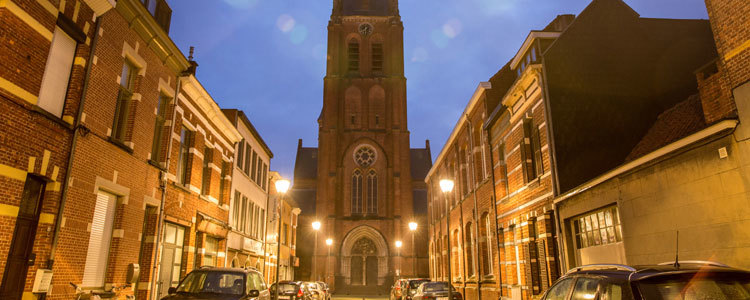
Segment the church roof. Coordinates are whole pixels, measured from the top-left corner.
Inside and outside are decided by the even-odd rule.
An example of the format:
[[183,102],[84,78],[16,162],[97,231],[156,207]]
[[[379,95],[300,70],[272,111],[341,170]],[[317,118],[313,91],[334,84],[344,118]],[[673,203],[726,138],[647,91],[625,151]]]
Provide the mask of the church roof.
[[416,149],[410,149],[411,174],[412,180],[417,181],[424,181],[428,173],[432,166],[432,160],[430,150],[429,148],[418,148]]
[[295,164],[294,175],[295,180],[302,179],[317,179],[318,148],[314,148],[302,147],[298,147],[296,160]]

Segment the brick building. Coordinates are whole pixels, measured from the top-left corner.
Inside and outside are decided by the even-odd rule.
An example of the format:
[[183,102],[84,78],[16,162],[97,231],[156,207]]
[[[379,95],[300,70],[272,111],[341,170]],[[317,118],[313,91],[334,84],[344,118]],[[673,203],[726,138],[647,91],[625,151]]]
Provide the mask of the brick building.
[[[67,186],[63,183],[70,177],[69,160],[74,131],[79,129],[79,111],[84,87],[89,76],[92,44],[100,15],[113,7],[105,1],[1,1],[0,6],[0,98],[0,165],[0,241],[0,279],[0,299],[35,299],[38,295],[48,291],[44,285],[34,285],[36,274],[52,269],[56,256],[51,252],[60,236],[60,210],[62,195]],[[54,266],[60,275],[71,270],[70,266],[60,262]]]
[[[329,33],[328,62],[321,114],[318,120],[319,136],[317,149],[299,147],[295,169],[295,188],[292,193],[304,208],[311,207],[315,210],[300,223],[300,243],[312,245],[314,249],[299,253],[302,265],[299,279],[335,278],[333,283],[338,292],[363,293],[386,293],[396,276],[411,276],[427,275],[428,265],[426,256],[418,257],[418,249],[427,249],[426,235],[418,235],[414,244],[406,242],[399,252],[393,250],[396,241],[410,238],[407,223],[423,220],[425,208],[420,216],[418,206],[425,206],[424,191],[423,178],[412,178],[414,164],[419,162],[421,171],[430,167],[429,149],[411,149],[407,118],[406,83],[403,65],[403,25],[398,10],[398,0],[334,0],[332,13],[328,28]],[[328,250],[324,242],[326,237],[335,240],[333,251],[336,262],[328,264]],[[316,241],[310,225],[314,221],[322,222],[322,228]],[[404,270],[396,270],[399,261]]]
[[253,267],[259,270],[263,270],[266,260],[264,254],[264,245],[266,241],[267,206],[269,199],[268,191],[274,187],[269,185],[268,168],[273,154],[244,112],[236,109],[224,109],[223,112],[242,135],[242,139],[235,147],[235,158],[232,170],[232,180],[229,223],[231,230],[228,236],[226,266],[235,267]]
[[[430,277],[437,280],[448,281],[448,264],[449,262],[452,284],[468,299],[499,299],[500,278],[499,256],[496,238],[496,213],[493,194],[492,165],[490,161],[489,141],[484,129],[488,104],[488,92],[492,87],[491,82],[482,82],[476,90],[425,180],[429,188],[428,216],[429,232]],[[455,186],[451,194],[443,194],[439,182],[443,179],[454,180]],[[450,216],[450,224],[447,225],[446,211]],[[451,254],[451,262],[447,261],[449,250]]]
[[[299,206],[291,195],[282,195],[275,190],[275,182],[279,180],[285,180],[277,171],[271,171],[269,177],[269,183],[271,187],[269,192],[270,196],[267,214],[266,241],[264,249],[266,259],[263,271],[267,283],[271,283],[276,282],[276,278],[277,266],[279,266],[279,281],[290,280],[294,280],[299,262],[299,257],[297,257],[297,235],[301,210]],[[279,208],[281,212],[279,219]],[[282,226],[279,232],[279,225]],[[280,240],[281,244],[277,244]]]

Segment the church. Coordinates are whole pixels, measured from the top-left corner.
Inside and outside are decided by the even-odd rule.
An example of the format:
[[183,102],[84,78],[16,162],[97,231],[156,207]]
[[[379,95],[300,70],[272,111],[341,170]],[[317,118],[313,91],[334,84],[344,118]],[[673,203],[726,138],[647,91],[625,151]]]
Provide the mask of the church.
[[[291,195],[303,209],[298,223],[297,280],[316,280],[328,282],[338,294],[386,294],[396,279],[428,276],[427,227],[427,189],[424,179],[432,164],[429,141],[425,141],[424,148],[411,149],[407,118],[406,79],[404,73],[403,25],[396,0],[334,0],[328,28],[328,50],[322,110],[318,119],[318,148],[306,147],[299,141]],[[312,222],[320,222],[320,229],[313,229]],[[416,230],[410,229],[409,223],[416,223]]]

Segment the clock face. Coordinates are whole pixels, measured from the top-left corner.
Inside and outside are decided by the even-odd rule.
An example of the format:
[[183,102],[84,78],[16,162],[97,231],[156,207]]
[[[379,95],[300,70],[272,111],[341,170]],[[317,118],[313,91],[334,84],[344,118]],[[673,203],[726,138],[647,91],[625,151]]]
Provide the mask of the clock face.
[[366,36],[370,35],[373,31],[373,28],[371,24],[364,23],[359,25],[359,32],[362,36]]

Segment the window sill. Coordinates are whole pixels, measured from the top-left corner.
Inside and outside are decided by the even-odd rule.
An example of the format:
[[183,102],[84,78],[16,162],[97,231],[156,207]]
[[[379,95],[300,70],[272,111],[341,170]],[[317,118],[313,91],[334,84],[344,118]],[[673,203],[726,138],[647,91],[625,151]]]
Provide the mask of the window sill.
[[115,139],[111,137],[108,138],[109,142],[115,145],[125,151],[129,153],[129,154],[133,154],[133,149],[126,145],[121,141]]
[[73,128],[73,125],[66,122],[60,117],[57,116],[45,110],[37,105],[33,105],[33,111],[40,114],[54,122],[70,130],[74,129]]
[[166,168],[161,166],[161,163],[153,160],[148,160],[148,163],[153,166],[162,171],[166,172],[167,170]]
[[185,192],[190,193],[193,192],[189,190],[186,186],[179,184],[175,182],[173,182],[172,185],[173,186],[184,191]]

